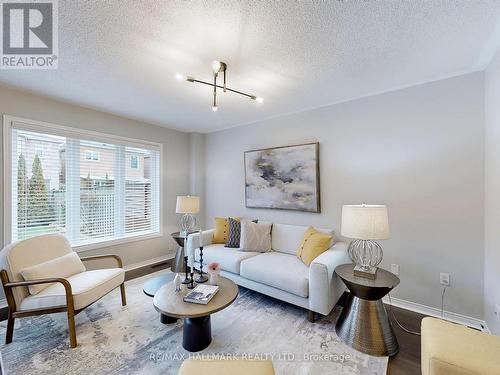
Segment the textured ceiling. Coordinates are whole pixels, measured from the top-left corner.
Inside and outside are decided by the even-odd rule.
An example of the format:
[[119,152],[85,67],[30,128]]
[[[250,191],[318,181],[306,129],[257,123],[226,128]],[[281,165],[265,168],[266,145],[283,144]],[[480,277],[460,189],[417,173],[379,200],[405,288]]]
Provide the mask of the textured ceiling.
[[[81,105],[180,130],[206,132],[252,122],[286,113],[295,112],[385,91],[482,69],[500,14],[500,0],[415,0],[273,1],[183,1],[147,0],[67,1],[59,0],[59,69],[51,71],[0,71],[0,83],[32,91]],[[219,95],[219,112],[211,112],[211,88],[177,81],[174,74],[183,73],[210,81],[210,64],[215,58],[228,63],[228,86],[262,96],[266,101],[262,104],[230,93]]]

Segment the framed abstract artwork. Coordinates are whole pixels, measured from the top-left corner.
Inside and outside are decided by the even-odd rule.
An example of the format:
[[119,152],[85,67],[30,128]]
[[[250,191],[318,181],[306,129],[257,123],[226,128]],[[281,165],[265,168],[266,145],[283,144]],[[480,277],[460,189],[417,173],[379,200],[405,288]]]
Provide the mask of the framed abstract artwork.
[[302,211],[320,213],[319,151],[319,143],[304,144],[248,151],[244,152],[245,173],[245,202],[247,208],[266,208]]

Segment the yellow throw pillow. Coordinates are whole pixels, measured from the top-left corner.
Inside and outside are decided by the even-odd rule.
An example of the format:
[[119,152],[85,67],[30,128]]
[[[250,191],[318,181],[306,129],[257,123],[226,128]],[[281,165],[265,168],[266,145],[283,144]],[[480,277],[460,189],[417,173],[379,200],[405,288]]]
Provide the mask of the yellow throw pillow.
[[[213,241],[211,241],[215,244],[226,244],[226,243],[228,239],[229,231],[229,227],[228,218],[216,217],[214,220],[214,225],[215,231],[213,237]],[[241,219],[238,217],[233,219],[238,221]]]
[[299,259],[305,264],[309,266],[314,259],[329,248],[333,237],[332,235],[317,231],[314,227],[309,227],[305,233],[303,239],[299,248],[296,254]]

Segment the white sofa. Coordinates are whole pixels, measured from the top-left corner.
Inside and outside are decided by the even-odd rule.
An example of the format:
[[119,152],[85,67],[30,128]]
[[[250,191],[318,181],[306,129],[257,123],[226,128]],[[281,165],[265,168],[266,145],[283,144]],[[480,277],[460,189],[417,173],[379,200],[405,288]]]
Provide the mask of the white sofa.
[[[297,258],[295,254],[308,227],[274,223],[271,231],[272,243],[272,251],[263,253],[242,251],[238,249],[225,247],[224,244],[212,244],[214,229],[202,232],[204,248],[203,253],[203,261],[204,265],[217,261],[221,267],[221,275],[227,277],[239,285],[304,308],[309,310],[309,320],[314,321],[314,313],[329,314],[345,289],[342,282],[334,272],[335,268],[340,264],[351,263],[347,253],[347,244],[343,242],[334,242],[328,250],[318,256],[308,267]],[[199,269],[199,232],[188,236],[186,251],[191,265],[194,259],[195,268]],[[333,230],[317,228],[321,231],[333,234]]]

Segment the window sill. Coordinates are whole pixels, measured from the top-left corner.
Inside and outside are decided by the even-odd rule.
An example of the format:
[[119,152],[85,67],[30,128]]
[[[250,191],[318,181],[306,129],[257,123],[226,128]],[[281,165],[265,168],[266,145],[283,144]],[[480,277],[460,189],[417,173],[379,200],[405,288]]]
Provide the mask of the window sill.
[[102,248],[114,246],[122,244],[129,243],[137,242],[150,239],[158,238],[163,236],[163,232],[156,232],[158,233],[153,233],[117,239],[103,241],[87,244],[82,245],[72,246],[72,249],[77,253],[89,251]]

